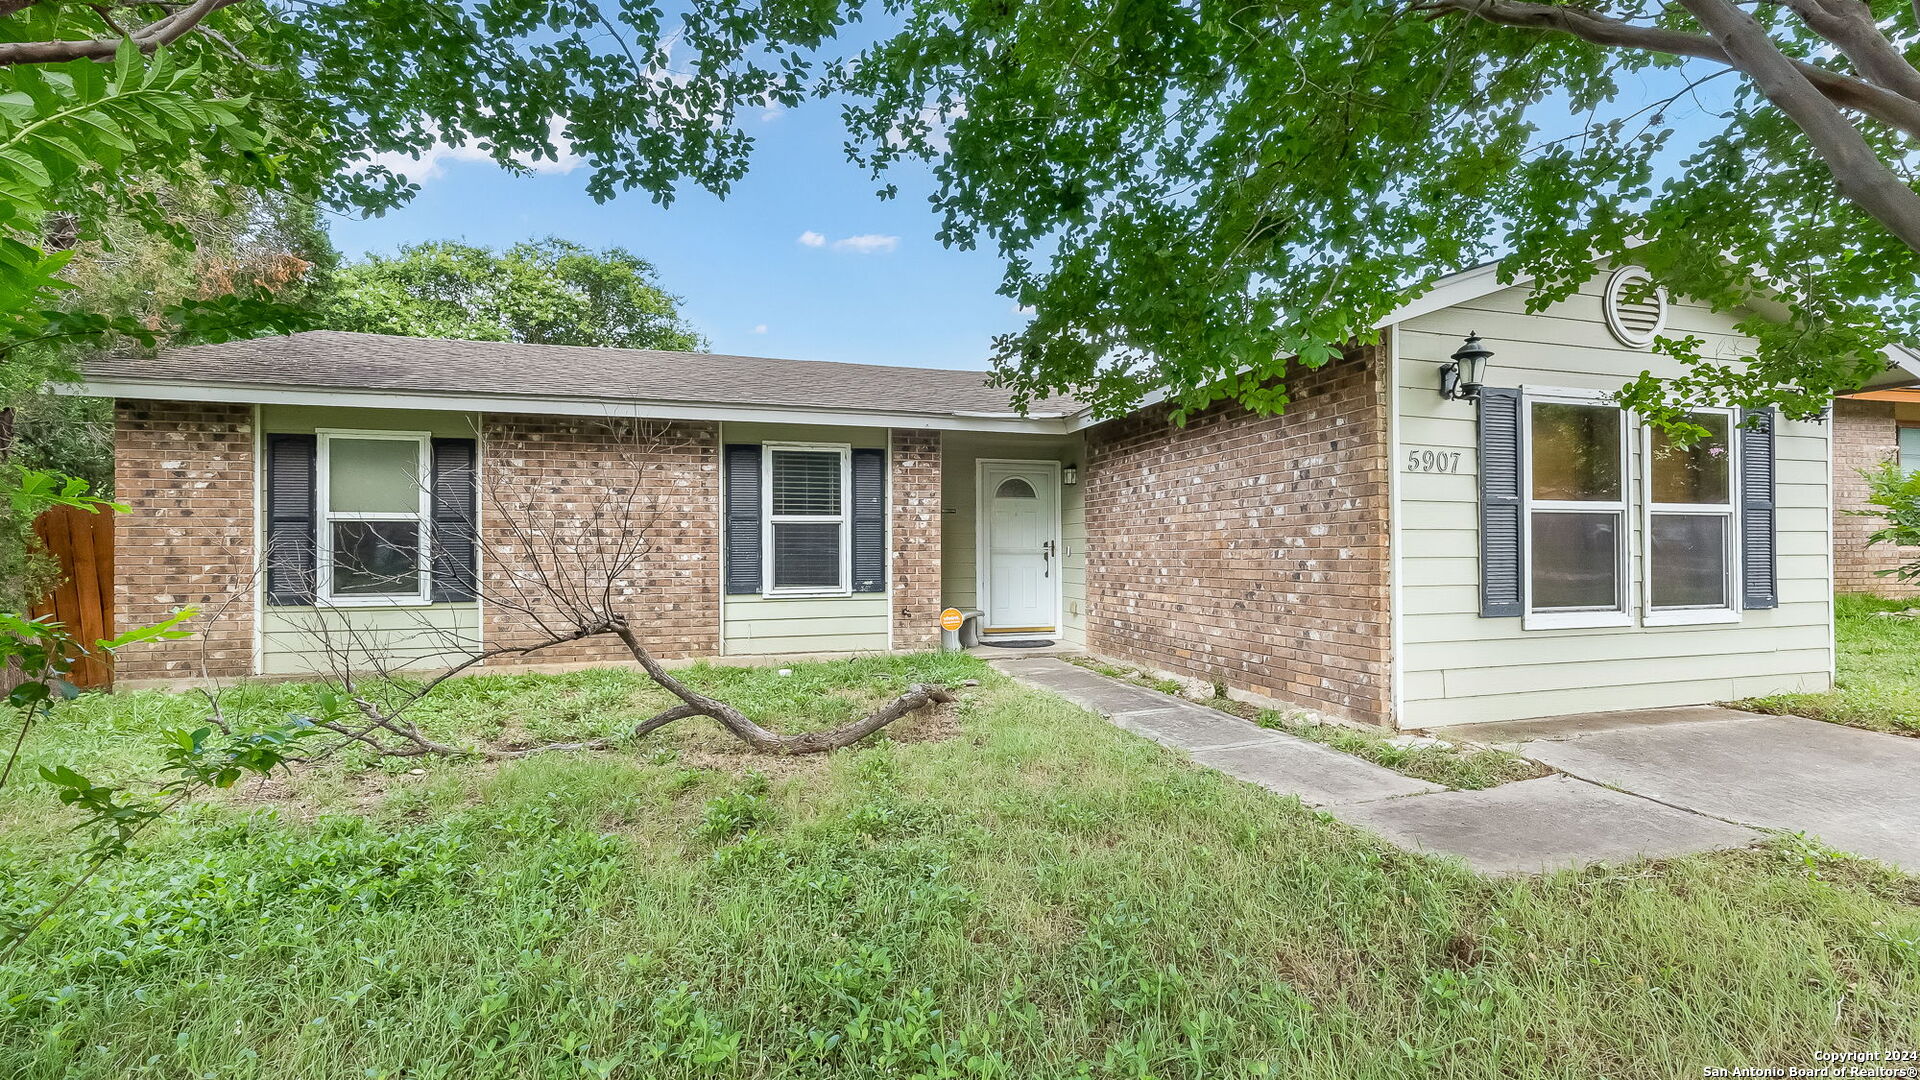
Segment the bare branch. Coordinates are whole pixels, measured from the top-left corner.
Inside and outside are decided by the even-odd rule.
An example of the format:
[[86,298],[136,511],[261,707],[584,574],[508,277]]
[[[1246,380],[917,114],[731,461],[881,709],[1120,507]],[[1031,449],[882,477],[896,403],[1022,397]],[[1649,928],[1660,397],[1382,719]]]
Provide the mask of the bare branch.
[[[1428,0],[1418,10],[1460,13],[1501,25],[1563,32],[1597,44],[1710,60],[1751,73],[1744,65],[1735,61],[1719,38],[1630,23],[1582,8],[1514,0]],[[1774,52],[1780,60],[1833,104],[1871,116],[1913,136],[1920,137],[1920,103],[1871,83]]]
[[[105,60],[114,56],[125,38],[116,36],[111,38],[0,43],[0,65],[59,63],[79,59]],[[141,51],[147,52],[172,43],[193,30],[211,13],[242,0],[196,0],[190,4],[132,32],[131,39]]]
[[1871,8],[1860,0],[1784,0],[1786,6],[1798,14],[1807,26],[1837,47],[1868,80],[1911,100],[1920,101],[1920,73],[1888,39],[1874,18]]

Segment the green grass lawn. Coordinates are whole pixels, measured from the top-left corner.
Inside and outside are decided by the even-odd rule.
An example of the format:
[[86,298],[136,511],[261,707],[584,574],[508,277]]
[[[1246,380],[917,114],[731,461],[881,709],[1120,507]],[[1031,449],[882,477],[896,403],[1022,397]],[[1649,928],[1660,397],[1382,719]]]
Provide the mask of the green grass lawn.
[[1889,600],[1872,596],[1843,594],[1836,597],[1838,667],[1835,690],[1829,693],[1776,695],[1733,703],[1738,707],[1777,715],[1794,715],[1877,731],[1920,737],[1920,618],[1890,618],[1881,613],[1920,607],[1920,602]]
[[[1920,1044],[1920,881],[1784,843],[1755,851],[1501,881],[1393,849],[1297,803],[1230,780],[961,658],[918,657],[754,670],[698,669],[691,678],[789,729],[836,721],[916,679],[982,679],[962,707],[895,725],[891,737],[835,756],[770,761],[745,755],[701,719],[615,752],[381,767],[344,757],[195,806],[112,868],[0,975],[0,1077],[1003,1077],[1696,1077],[1705,1066],[1809,1064],[1815,1051],[1892,1049]],[[632,674],[606,671],[563,676],[488,676],[458,682],[428,718],[436,734],[508,743],[619,731],[662,699]],[[146,693],[85,699],[29,742],[33,758],[137,775],[156,729],[195,716],[194,698]],[[77,864],[63,813],[37,783],[0,793],[0,919],[16,921],[50,896]],[[248,688],[226,702],[231,713],[270,715],[301,700],[301,687]]]

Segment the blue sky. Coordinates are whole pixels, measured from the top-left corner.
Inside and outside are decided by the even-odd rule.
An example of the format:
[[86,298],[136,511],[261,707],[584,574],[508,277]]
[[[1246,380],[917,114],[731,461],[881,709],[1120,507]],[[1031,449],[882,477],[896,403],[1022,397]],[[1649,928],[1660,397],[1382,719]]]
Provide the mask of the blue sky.
[[335,243],[350,259],[427,239],[455,239],[497,247],[549,234],[597,247],[622,245],[656,264],[664,287],[682,297],[685,314],[718,352],[885,364],[984,369],[992,335],[1014,329],[1022,322],[1011,301],[996,295],[1000,262],[990,253],[947,250],[933,238],[937,224],[925,200],[932,184],[924,171],[897,168],[887,178],[901,187],[898,199],[882,202],[864,172],[845,162],[840,114],[831,103],[816,103],[748,119],[759,142],[749,174],[724,201],[690,190],[664,210],[634,192],[597,206],[585,193],[586,167],[515,178],[471,152],[444,154],[430,165],[393,163],[423,188],[412,203],[379,219],[335,219],[330,226]]

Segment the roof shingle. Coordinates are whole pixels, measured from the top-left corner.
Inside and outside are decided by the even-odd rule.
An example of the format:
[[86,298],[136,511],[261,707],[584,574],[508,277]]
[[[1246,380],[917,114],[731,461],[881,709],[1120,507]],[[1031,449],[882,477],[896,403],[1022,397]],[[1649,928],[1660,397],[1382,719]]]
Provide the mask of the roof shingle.
[[[290,335],[173,349],[152,357],[102,357],[83,364],[86,378],[348,390],[554,397],[601,400],[866,410],[943,415],[1011,413],[1008,391],[987,386],[985,372],[695,353],[424,338],[336,331],[309,331]],[[1029,416],[1061,416],[1078,410],[1068,398],[1033,403]]]

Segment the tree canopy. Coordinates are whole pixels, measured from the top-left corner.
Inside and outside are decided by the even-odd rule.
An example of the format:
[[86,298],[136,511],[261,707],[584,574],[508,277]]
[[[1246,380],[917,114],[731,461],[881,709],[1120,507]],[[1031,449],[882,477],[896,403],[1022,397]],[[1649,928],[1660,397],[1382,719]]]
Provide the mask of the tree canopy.
[[843,76],[860,157],[881,174],[907,156],[933,162],[941,239],[962,246],[994,244],[1007,263],[1003,290],[1036,312],[1027,328],[996,343],[1000,375],[1022,395],[1069,389],[1113,412],[1156,390],[1189,408],[1227,397],[1259,409],[1282,407],[1289,364],[1317,365],[1443,274],[1498,257],[1506,280],[1533,279],[1538,305],[1569,295],[1599,256],[1631,252],[1673,294],[1728,309],[1761,292],[1788,316],[1742,323],[1759,344],[1742,367],[1681,337],[1660,346],[1691,364],[1685,379],[1637,384],[1628,397],[1656,415],[1698,398],[1775,403],[1806,418],[1883,366],[1882,345],[1917,337],[1920,213],[1907,222],[1920,81],[1902,50],[1917,39],[1911,6],[1827,0],[1739,6],[1720,0],[1609,3],[1605,9],[1511,2],[1205,5],[1176,0],[1053,0],[1035,5],[915,0],[903,31],[865,51]]
[[[46,209],[71,210],[84,233],[101,203],[124,202],[152,230],[176,236],[163,210],[118,180],[196,162],[221,181],[305,197],[333,210],[378,212],[404,202],[412,187],[382,161],[441,142],[479,144],[509,170],[566,149],[585,158],[596,198],[636,188],[663,203],[691,184],[723,195],[747,167],[753,142],[740,118],[823,94],[841,102],[853,132],[848,151],[892,191],[886,172],[907,159],[931,163],[939,239],[958,246],[993,245],[1006,262],[1003,290],[1036,314],[995,347],[1001,378],[1023,396],[1068,389],[1112,412],[1157,391],[1187,409],[1226,397],[1262,410],[1283,407],[1288,367],[1319,364],[1441,274],[1497,256],[1504,277],[1534,281],[1540,304],[1570,293],[1596,257],[1632,250],[1671,293],[1726,309],[1762,292],[1788,317],[1745,322],[1759,346],[1735,366],[1682,338],[1660,346],[1694,365],[1686,378],[1631,387],[1629,398],[1652,411],[1700,396],[1779,405],[1803,417],[1874,372],[1884,343],[1919,337],[1920,205],[1911,170],[1920,121],[1919,25],[1911,5],[1850,0],[1626,0],[1591,6],[1507,0],[1371,0],[1332,6],[1287,0],[1224,7],[1185,0],[688,0],[674,7],[524,0],[448,5],[426,0],[197,0],[183,4],[0,0],[0,179],[31,196],[6,217],[23,232]],[[81,320],[40,320],[49,251],[25,239],[0,260],[5,343],[99,330]],[[295,317],[235,301],[184,306],[166,324],[191,336],[288,328]]]
[[677,299],[660,289],[653,265],[620,247],[595,252],[571,241],[549,238],[516,244],[504,251],[446,241],[403,246],[394,258],[376,255],[341,269],[318,318],[326,328],[417,336],[552,344],[699,351],[707,343],[680,318]]

